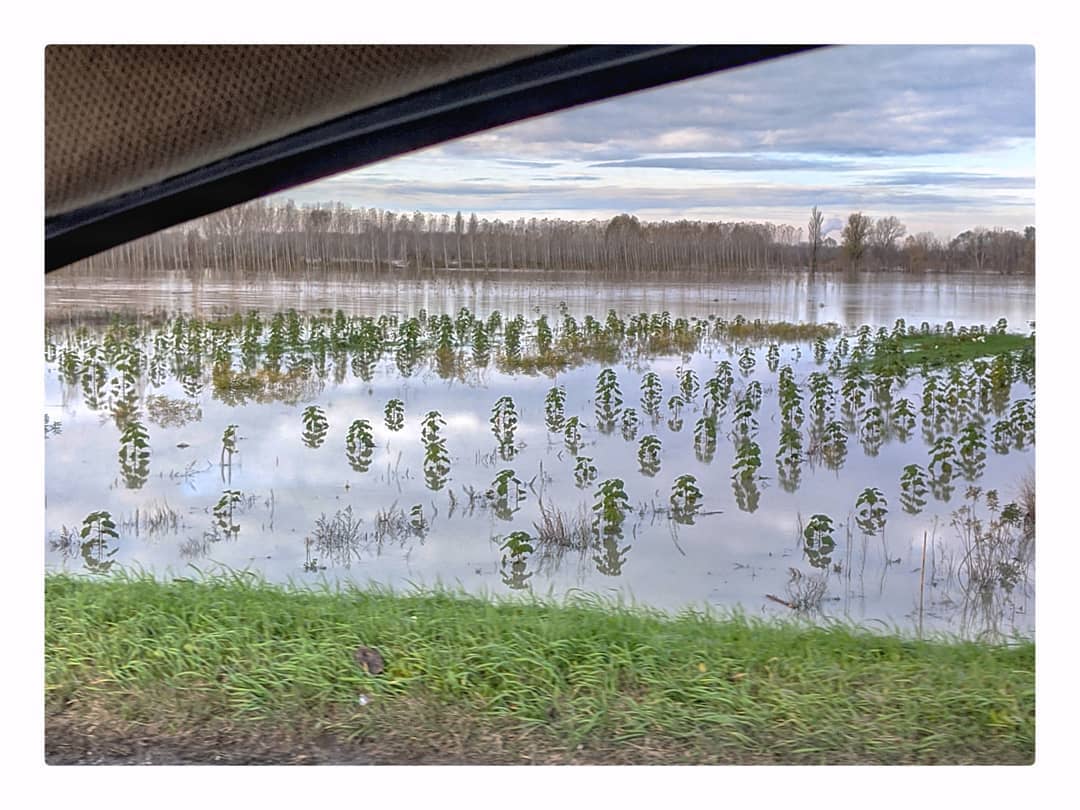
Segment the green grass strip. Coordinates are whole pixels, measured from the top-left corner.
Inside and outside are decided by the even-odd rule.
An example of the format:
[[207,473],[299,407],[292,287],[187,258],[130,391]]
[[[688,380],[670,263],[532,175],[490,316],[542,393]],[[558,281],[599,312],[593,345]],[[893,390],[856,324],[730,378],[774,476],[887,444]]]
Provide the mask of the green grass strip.
[[894,351],[863,362],[862,367],[878,372],[899,367],[908,368],[939,368],[969,361],[979,358],[990,358],[1002,354],[1034,349],[1035,338],[1031,335],[989,333],[985,334],[928,334],[904,335],[894,339]]
[[[691,612],[670,616],[583,595],[560,602],[485,600],[448,592],[405,594],[344,588],[324,591],[277,587],[241,574],[162,582],[145,575],[126,574],[101,580],[54,574],[46,577],[46,714],[93,705],[133,721],[191,726],[212,717],[238,723],[297,722],[314,728],[371,729],[371,708],[357,705],[361,693],[400,725],[394,706],[436,705],[481,732],[489,728],[535,732],[572,752],[583,744],[596,751],[645,743],[676,761],[1028,763],[1034,756],[1034,643],[994,646],[952,640],[924,641],[878,635],[848,627],[766,622],[731,613],[720,617]],[[387,667],[377,678],[361,671],[351,657],[358,644],[378,648]]]

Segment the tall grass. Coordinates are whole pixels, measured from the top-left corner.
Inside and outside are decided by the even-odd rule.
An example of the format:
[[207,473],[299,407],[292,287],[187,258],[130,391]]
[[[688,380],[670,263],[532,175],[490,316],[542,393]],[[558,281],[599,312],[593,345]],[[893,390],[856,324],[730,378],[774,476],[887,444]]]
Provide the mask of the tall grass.
[[[283,723],[350,734],[410,735],[429,744],[445,743],[445,736],[511,728],[564,750],[640,751],[644,761],[909,762],[1031,762],[1034,753],[1034,645],[991,646],[944,640],[931,642],[876,635],[849,627],[768,623],[737,614],[714,616],[688,611],[674,617],[581,593],[562,602],[486,600],[443,591],[401,594],[344,587],[319,591],[276,588],[243,573],[159,582],[145,575],[126,574],[101,581],[55,574],[46,578],[46,712],[76,712],[90,706],[127,722],[167,724],[178,729],[225,717],[236,723]],[[380,650],[386,670],[376,678],[357,669],[352,657],[359,644]],[[416,706],[437,706],[443,716],[457,717],[467,733],[424,721]],[[358,693],[367,696],[371,705],[357,706]]]

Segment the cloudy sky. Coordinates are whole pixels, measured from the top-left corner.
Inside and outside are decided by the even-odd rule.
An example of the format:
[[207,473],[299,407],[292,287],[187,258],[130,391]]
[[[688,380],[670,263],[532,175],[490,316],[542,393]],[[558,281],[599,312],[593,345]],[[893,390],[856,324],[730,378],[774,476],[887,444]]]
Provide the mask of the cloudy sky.
[[900,217],[911,233],[928,230],[946,238],[975,225],[1020,229],[1034,222],[1035,111],[1033,47],[1032,46],[848,46],[826,49],[663,87],[500,128],[315,183],[287,194],[299,203],[339,200],[351,205],[433,213],[475,212],[483,218],[608,218],[625,211],[646,219],[754,220],[805,226],[810,208],[817,204],[834,230],[851,211]]

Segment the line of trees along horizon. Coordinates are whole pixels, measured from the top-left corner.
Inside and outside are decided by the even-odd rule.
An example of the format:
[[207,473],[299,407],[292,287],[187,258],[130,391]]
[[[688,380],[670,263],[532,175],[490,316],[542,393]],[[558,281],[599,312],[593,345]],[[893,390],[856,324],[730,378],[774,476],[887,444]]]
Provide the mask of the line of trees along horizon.
[[481,219],[476,215],[403,214],[372,208],[352,208],[338,202],[299,207],[292,201],[276,205],[264,199],[242,204],[120,246],[77,263],[76,267],[92,270],[205,270],[285,274],[302,269],[342,269],[379,271],[471,269],[480,270],[590,270],[616,273],[637,272],[800,270],[994,271],[1006,274],[1035,272],[1035,227],[1023,231],[971,228],[945,243],[929,232],[910,235],[897,217],[872,218],[859,212],[850,214],[839,241],[822,233],[823,215],[815,206],[806,229],[766,222],[671,221],[645,222],[627,213],[606,220],[520,219],[509,221]]

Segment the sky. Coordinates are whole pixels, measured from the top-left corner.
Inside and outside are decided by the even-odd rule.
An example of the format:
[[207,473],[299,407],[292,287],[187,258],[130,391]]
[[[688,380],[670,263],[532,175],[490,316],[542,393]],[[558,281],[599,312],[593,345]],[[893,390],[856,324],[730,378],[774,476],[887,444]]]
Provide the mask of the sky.
[[826,235],[837,237],[850,212],[899,217],[911,234],[928,230],[945,239],[974,226],[1021,229],[1035,222],[1035,49],[1031,46],[888,46],[856,45],[828,48],[661,87],[499,128],[310,184],[281,195],[302,204],[329,201],[398,211],[434,213],[476,212],[481,218],[605,219],[624,212],[652,221],[681,219],[770,221],[805,228],[813,205],[824,211]]

